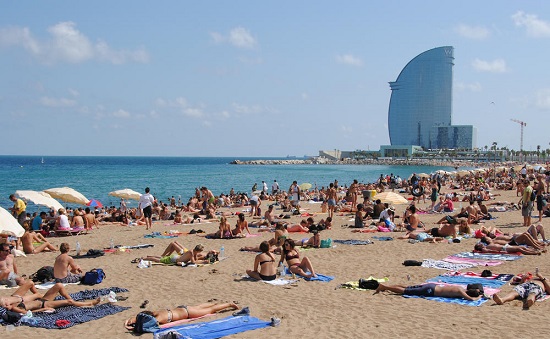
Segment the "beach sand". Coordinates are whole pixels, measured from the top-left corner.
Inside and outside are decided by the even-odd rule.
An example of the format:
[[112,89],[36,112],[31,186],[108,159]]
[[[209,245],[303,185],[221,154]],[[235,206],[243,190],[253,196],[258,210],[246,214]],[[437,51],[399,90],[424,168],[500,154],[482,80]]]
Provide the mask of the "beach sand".
[[[491,299],[480,307],[463,306],[420,299],[409,299],[386,292],[376,295],[371,292],[337,288],[343,283],[373,276],[379,278],[388,277],[391,284],[417,284],[448,271],[421,267],[404,267],[403,260],[441,259],[452,254],[472,250],[476,240],[468,239],[453,244],[409,243],[405,240],[381,241],[373,240],[374,244],[359,246],[336,244],[335,248],[306,250],[300,254],[309,256],[318,273],[334,276],[334,280],[328,283],[302,280],[291,286],[276,286],[242,279],[246,269],[252,269],[255,253],[239,251],[239,247],[257,245],[273,236],[266,232],[257,237],[229,240],[211,240],[195,235],[183,235],[175,239],[190,249],[200,242],[208,249],[219,249],[223,245],[228,258],[214,265],[192,268],[156,265],[142,270],[130,261],[134,258],[160,254],[173,239],[143,238],[148,233],[143,226],[129,227],[104,224],[90,234],[73,237],[49,238],[55,246],[67,241],[73,249],[77,240],[81,243],[83,250],[107,247],[111,238],[120,245],[154,244],[154,248],[136,249],[92,259],[80,259],[76,262],[86,271],[97,267],[105,269],[107,277],[97,288],[117,286],[128,289],[127,300],[118,302],[122,306],[130,306],[130,310],[62,330],[50,330],[21,326],[10,332],[4,332],[2,337],[53,338],[132,338],[123,326],[124,320],[138,313],[144,300],[150,300],[147,309],[168,308],[183,304],[195,305],[213,298],[221,300],[238,301],[240,306],[249,306],[253,316],[266,320],[276,316],[282,320],[281,325],[235,335],[234,338],[256,338],[260,337],[281,338],[295,337],[308,338],[385,338],[408,337],[466,338],[470,337],[493,338],[514,338],[525,335],[550,336],[550,326],[547,321],[550,310],[550,301],[538,302],[528,311],[522,311],[520,300],[502,306],[496,306]],[[524,256],[523,259],[488,268],[495,273],[522,273],[539,267],[542,274],[550,277],[550,262],[546,253],[541,256]],[[341,225],[353,223],[351,214],[335,216],[333,229],[321,232],[322,239],[369,239],[375,236],[399,236],[404,233],[354,233]],[[43,253],[15,259],[20,273],[30,275],[43,265],[53,265],[56,253]],[[484,222],[509,232],[524,232],[520,211],[493,213],[496,219]],[[195,225],[164,225],[171,222],[154,222],[153,231],[178,230],[185,233],[193,228],[213,232],[218,228],[217,222]],[[327,216],[318,213],[320,205],[303,202],[302,206],[318,220]],[[424,214],[419,217],[431,228],[443,214]],[[497,200],[518,202],[515,191],[496,191],[502,195]],[[70,293],[92,287],[79,285],[67,285]],[[406,205],[396,205],[397,215],[402,215]],[[292,239],[302,239],[309,235],[291,233]],[[510,291],[511,285],[504,285],[501,294]],[[207,319],[210,320],[232,314],[228,312]],[[470,270],[480,273],[485,267],[477,267]],[[8,295],[11,290],[0,290],[0,295]],[[430,206],[428,201],[417,206],[424,208]],[[235,225],[236,217],[229,217],[230,224]],[[301,219],[295,216],[292,221]],[[153,337],[146,333],[145,338]]]

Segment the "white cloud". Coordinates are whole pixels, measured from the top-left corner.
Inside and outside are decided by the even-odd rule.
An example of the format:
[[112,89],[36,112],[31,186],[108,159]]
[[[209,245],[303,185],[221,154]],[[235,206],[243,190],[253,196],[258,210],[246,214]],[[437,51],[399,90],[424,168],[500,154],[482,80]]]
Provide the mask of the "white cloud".
[[517,27],[525,27],[527,31],[527,35],[533,37],[550,37],[550,23],[544,20],[538,19],[537,15],[527,14],[522,11],[519,11],[514,14],[511,17]]
[[484,72],[503,73],[507,71],[507,69],[506,62],[502,59],[496,59],[492,61],[486,61],[478,59],[476,59],[472,62],[472,66],[478,71]]
[[203,111],[199,108],[193,108],[189,107],[191,108],[186,108],[182,110],[183,114],[187,116],[195,118],[199,118],[203,116],[204,115]]
[[122,109],[116,110],[118,111],[113,112],[113,116],[119,118],[128,118],[130,117],[130,113],[127,111]]
[[471,26],[464,24],[459,24],[455,29],[456,32],[461,36],[471,39],[482,40],[488,38],[490,34],[490,31],[486,28],[482,26]]
[[482,89],[482,87],[480,83],[479,82],[469,83],[465,83],[457,82],[454,87],[459,91],[463,91],[480,92]]
[[248,30],[242,27],[236,27],[229,32],[227,36],[217,32],[211,32],[210,35],[213,41],[218,44],[227,42],[236,47],[243,48],[253,48],[257,45],[257,41],[251,34]]
[[77,97],[81,94],[77,91],[78,90],[73,89],[68,89],[68,92],[72,95],[70,96]]
[[66,62],[73,63],[80,63],[92,60],[106,61],[115,64],[121,64],[130,61],[145,63],[149,61],[149,54],[142,48],[134,51],[118,50],[114,50],[105,42],[101,40],[94,44],[90,39],[78,30],[74,22],[61,22],[48,28],[50,38],[43,41],[39,41],[33,37],[28,27],[12,27],[0,29],[0,47],[20,46],[21,47],[35,57],[46,63]]
[[357,67],[363,66],[363,61],[359,58],[350,54],[347,54],[343,55],[337,55],[335,60],[339,63],[355,66],[359,66]]
[[244,114],[257,114],[263,112],[264,110],[261,106],[257,105],[249,106],[236,103],[233,103],[232,106],[233,106],[233,110],[237,113]]
[[308,100],[309,98],[309,97],[308,93],[305,92],[301,94],[302,101],[303,100]]
[[224,117],[225,119],[230,118],[230,113],[227,111],[223,111],[220,113],[223,119]]
[[40,102],[43,106],[50,107],[54,107],[58,108],[63,107],[71,107],[75,105],[76,105],[76,101],[71,99],[63,98],[41,97]]
[[545,110],[550,110],[550,88],[546,88],[548,89],[544,89],[540,90],[536,93],[535,106],[540,109]]

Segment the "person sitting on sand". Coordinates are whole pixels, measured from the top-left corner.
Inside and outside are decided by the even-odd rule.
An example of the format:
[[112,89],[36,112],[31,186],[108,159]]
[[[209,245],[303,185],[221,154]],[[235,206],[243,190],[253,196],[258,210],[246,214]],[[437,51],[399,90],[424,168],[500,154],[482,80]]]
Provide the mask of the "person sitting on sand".
[[389,291],[401,295],[429,297],[462,298],[471,301],[479,299],[483,294],[483,290],[481,290],[474,284],[468,285],[467,289],[458,285],[444,285],[433,283],[409,286],[401,285],[387,285],[380,283],[373,294],[385,291]]
[[238,216],[237,223],[235,229],[231,230],[234,237],[245,237],[244,231],[246,228],[246,230],[250,236],[251,233],[248,227],[248,223],[246,220],[244,213],[240,213]]
[[79,210],[77,209],[75,209],[73,213],[73,216],[71,226],[72,228],[81,229],[85,228],[84,220]]
[[[153,332],[159,329],[159,325],[165,324],[185,319],[192,319],[201,317],[210,314],[214,314],[229,308],[235,310],[240,308],[234,303],[218,303],[208,303],[192,306],[182,305],[171,309],[165,308],[154,311],[142,311],[137,315],[126,320],[124,324],[125,328],[136,333]],[[148,323],[152,320],[152,324]]]
[[[282,223],[277,223],[275,228],[274,237],[268,240],[270,247],[270,251],[274,253],[281,253],[281,247],[286,239],[287,239],[289,235],[288,232]],[[261,251],[258,246],[245,246],[240,249],[240,251],[246,251],[257,252]]]
[[[39,253],[43,251],[57,251],[58,249],[47,241],[41,234],[34,232],[25,231],[25,232],[21,238],[22,245],[24,250],[25,254],[34,254]],[[34,248],[34,242],[42,243]]]
[[365,226],[365,220],[364,222],[365,216],[363,216],[363,204],[359,203],[361,204],[357,204],[356,209],[358,210],[355,212],[355,216],[353,228],[364,228]]
[[538,224],[534,224],[530,226],[529,227],[526,231],[528,233],[535,239],[537,240],[539,234],[542,238],[542,242],[546,242],[545,234],[543,225],[539,223]]
[[[90,307],[99,304],[100,298],[90,301],[76,301],[72,299],[65,289],[62,283],[56,283],[43,295],[39,293],[34,293],[30,296],[24,297],[20,294],[22,291],[16,291],[16,295],[20,296],[20,300],[16,303],[7,306],[6,309],[15,312],[23,314],[27,313],[27,311],[41,312],[48,311],[53,311],[58,308],[66,306],[85,307]],[[66,299],[55,300],[58,294]]]
[[408,216],[406,212],[406,217],[407,219],[404,224],[405,228],[410,232],[414,231],[418,228],[421,227],[419,216],[418,216],[416,207],[413,203],[407,208],[408,214]]
[[178,265],[187,264],[210,264],[211,258],[215,258],[218,254],[218,252],[214,250],[209,251],[206,255],[203,254],[204,250],[204,246],[201,244],[196,245],[192,251],[188,250],[176,241],[171,243],[170,243],[161,256],[148,256],[144,258],[140,258],[143,260],[166,264],[174,264]]
[[72,257],[68,255],[70,248],[69,243],[62,243],[59,249],[61,253],[55,260],[54,265],[54,274],[55,282],[66,283],[76,283],[80,281],[82,277],[83,272],[79,265],[77,265]]
[[457,237],[457,232],[456,228],[454,224],[448,224],[444,223],[446,224],[442,224],[438,227],[435,227],[428,231],[432,236],[437,237],[446,237],[451,236],[453,239]]
[[483,253],[493,253],[497,252],[516,253],[521,253],[525,255],[539,255],[543,252],[530,247],[520,246],[515,246],[507,244],[506,245],[494,244],[486,244],[479,242],[474,246],[474,250]]
[[270,246],[268,241],[264,241],[258,246],[262,253],[258,254],[255,258],[254,265],[254,270],[246,270],[246,273],[251,277],[257,280],[261,280],[270,281],[276,279],[276,272],[275,259],[273,255],[270,251]]
[[497,294],[493,294],[493,299],[497,305],[502,305],[507,302],[518,299],[523,300],[523,307],[526,311],[533,305],[535,301],[541,299],[546,294],[550,294],[550,285],[546,278],[536,272],[537,279],[529,280],[528,281],[529,275],[525,274],[522,277],[516,284],[513,291],[502,297]]
[[230,225],[227,221],[226,217],[222,216],[220,219],[219,229],[217,232],[209,234],[206,235],[207,238],[215,238],[217,239],[232,238],[233,236]]
[[[306,278],[316,277],[316,275],[309,258],[304,256],[302,260],[300,260],[299,252],[295,248],[295,242],[291,239],[286,239],[283,244],[283,248],[279,262],[279,264],[286,260],[288,266],[291,273],[297,274]],[[307,269],[310,273],[309,274],[303,271]]]
[[295,244],[298,246],[305,247],[319,248],[321,239],[320,235],[320,231],[314,230],[311,231],[312,235],[313,234],[309,239],[307,238],[302,239],[299,243]]

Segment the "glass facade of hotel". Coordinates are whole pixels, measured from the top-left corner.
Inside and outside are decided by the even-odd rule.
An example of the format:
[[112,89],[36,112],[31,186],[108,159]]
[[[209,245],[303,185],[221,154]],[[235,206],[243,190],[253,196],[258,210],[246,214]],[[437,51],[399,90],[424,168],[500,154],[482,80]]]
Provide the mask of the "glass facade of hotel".
[[454,49],[451,45],[432,49],[420,54],[410,61],[403,69],[395,82],[390,82],[391,94],[388,117],[389,137],[392,145],[417,145],[426,149],[443,148],[439,143],[449,144],[442,141],[443,136],[433,135],[437,127],[450,127],[452,114],[452,68],[454,64]]

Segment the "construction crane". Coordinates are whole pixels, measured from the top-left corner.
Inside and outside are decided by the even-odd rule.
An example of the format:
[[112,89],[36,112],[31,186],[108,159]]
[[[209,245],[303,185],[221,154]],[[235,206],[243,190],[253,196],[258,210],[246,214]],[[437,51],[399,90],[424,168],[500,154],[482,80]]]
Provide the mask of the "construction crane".
[[520,147],[520,151],[523,151],[523,134],[524,126],[526,126],[526,123],[522,121],[515,119],[509,119],[512,121],[517,123],[521,125],[521,134]]

